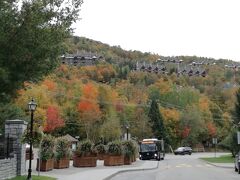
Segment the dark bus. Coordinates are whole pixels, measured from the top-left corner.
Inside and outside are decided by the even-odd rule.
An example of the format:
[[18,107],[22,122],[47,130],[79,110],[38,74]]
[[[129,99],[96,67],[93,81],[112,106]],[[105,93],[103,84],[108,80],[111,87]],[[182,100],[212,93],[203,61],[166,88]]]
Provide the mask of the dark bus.
[[139,144],[139,156],[140,160],[146,160],[155,159],[159,161],[162,160],[164,160],[165,155],[164,148],[164,144],[163,140],[153,139],[143,139]]

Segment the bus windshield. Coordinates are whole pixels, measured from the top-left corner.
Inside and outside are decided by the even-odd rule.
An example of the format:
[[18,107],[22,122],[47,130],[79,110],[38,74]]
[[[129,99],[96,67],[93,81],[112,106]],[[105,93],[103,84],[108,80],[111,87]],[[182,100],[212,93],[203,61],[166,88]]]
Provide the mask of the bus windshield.
[[156,144],[141,144],[140,147],[140,151],[142,152],[155,151],[156,151]]

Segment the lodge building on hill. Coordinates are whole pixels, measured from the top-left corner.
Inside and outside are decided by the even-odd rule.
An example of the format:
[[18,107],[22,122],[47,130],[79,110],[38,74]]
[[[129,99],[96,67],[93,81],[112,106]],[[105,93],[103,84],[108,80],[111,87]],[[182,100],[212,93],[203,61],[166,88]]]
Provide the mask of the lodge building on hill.
[[66,54],[61,56],[61,63],[63,64],[77,66],[89,66],[94,65],[98,62],[100,61],[104,61],[104,58],[102,56],[98,56],[94,54],[90,53],[81,53],[77,54]]

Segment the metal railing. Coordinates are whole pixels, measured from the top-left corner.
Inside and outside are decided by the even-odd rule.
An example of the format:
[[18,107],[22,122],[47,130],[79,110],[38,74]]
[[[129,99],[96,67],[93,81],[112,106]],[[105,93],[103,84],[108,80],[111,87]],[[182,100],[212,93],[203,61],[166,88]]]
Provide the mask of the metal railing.
[[13,147],[14,139],[9,137],[9,134],[7,137],[1,136],[0,137],[0,159],[10,158],[14,157],[14,151]]

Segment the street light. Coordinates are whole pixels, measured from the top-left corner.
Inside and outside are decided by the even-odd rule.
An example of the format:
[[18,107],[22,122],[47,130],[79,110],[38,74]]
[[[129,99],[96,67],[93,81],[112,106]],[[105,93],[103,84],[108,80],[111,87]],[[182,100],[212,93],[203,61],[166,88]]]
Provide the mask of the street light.
[[129,126],[128,125],[124,126],[126,127],[127,133],[127,140],[129,140],[128,136],[128,132]]
[[32,99],[28,104],[28,108],[30,112],[31,110],[31,117],[30,132],[30,155],[29,164],[28,175],[27,180],[32,180],[31,174],[32,170],[31,168],[32,152],[32,147],[33,131],[33,116],[34,112],[36,109],[37,105],[33,98]]

